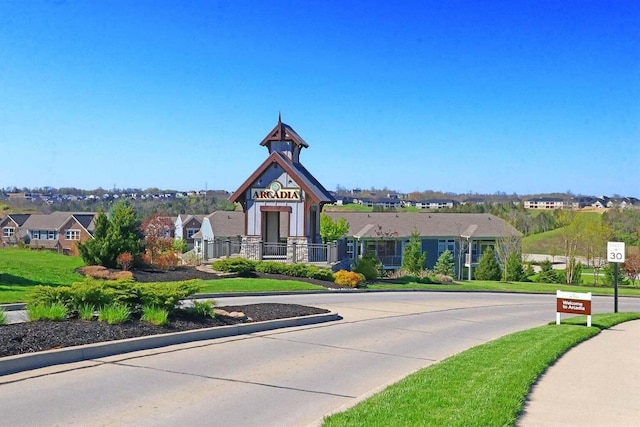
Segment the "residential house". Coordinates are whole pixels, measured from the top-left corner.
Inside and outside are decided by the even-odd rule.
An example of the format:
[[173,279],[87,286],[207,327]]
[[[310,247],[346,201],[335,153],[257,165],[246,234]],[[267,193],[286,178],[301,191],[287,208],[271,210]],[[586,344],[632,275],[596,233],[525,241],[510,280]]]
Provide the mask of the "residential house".
[[46,249],[51,249],[63,253],[72,253],[75,249],[75,245],[79,242],[84,242],[93,236],[95,213],[87,213],[85,212],[77,213],[58,211],[50,214],[34,214],[29,216],[21,228],[21,235],[26,244],[31,248]]
[[455,200],[449,199],[432,199],[428,200],[415,201],[415,207],[422,209],[435,209],[452,208],[458,204]]
[[9,214],[0,221],[0,227],[2,230],[2,246],[13,245],[17,244],[24,237],[22,234],[22,227],[24,223],[32,214]]
[[194,240],[193,236],[200,230],[205,215],[199,215],[181,214],[176,217],[175,226],[175,240],[183,239],[186,243],[189,250],[194,248]]
[[539,198],[529,199],[524,201],[524,208],[529,209],[536,209],[551,210],[562,209],[570,206],[570,204],[559,198],[541,197]]
[[198,252],[203,254],[204,259],[217,258],[224,256],[228,256],[240,252],[240,246],[244,229],[244,213],[233,211],[216,211],[211,214],[204,217],[199,231],[193,235],[194,245]]
[[485,248],[489,246],[495,247],[496,241],[502,238],[521,238],[521,233],[502,219],[491,214],[459,213],[436,213],[404,212],[392,213],[326,212],[334,221],[344,217],[349,224],[347,255],[354,260],[366,253],[373,253],[381,262],[384,270],[396,270],[401,268],[404,248],[415,231],[420,237],[422,251],[427,253],[426,264],[427,268],[433,268],[439,256],[446,250],[451,251],[456,260],[456,271],[461,271],[465,267],[470,270],[476,266]]

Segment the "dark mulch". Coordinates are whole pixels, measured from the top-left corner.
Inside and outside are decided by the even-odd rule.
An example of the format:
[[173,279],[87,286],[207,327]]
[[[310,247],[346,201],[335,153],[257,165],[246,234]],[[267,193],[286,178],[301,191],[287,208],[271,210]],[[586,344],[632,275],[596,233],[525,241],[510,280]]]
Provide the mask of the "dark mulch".
[[71,320],[58,322],[48,321],[27,322],[0,326],[0,357],[100,342],[167,333],[250,322],[262,321],[319,314],[329,312],[324,309],[293,304],[264,303],[239,306],[218,307],[228,312],[237,311],[243,312],[247,316],[245,320],[222,316],[206,319],[178,318],[171,321],[169,325],[165,327],[155,326],[148,323],[135,320],[119,325],[110,325],[104,322],[79,320]]

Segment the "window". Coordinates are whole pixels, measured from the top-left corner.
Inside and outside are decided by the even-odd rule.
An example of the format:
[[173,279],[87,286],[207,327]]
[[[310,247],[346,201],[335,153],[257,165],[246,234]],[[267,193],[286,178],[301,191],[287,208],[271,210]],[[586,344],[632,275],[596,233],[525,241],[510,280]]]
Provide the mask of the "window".
[[32,230],[31,233],[31,238],[35,240],[41,239],[40,238],[40,234],[39,230]]
[[3,237],[11,237],[13,236],[15,232],[15,228],[13,227],[4,227],[3,230]]
[[346,246],[347,257],[350,259],[353,259],[354,257],[354,250],[355,242],[352,240],[348,240]]
[[438,240],[438,257],[444,252],[448,250],[452,255],[455,254],[455,240],[451,239],[447,239],[449,240]]
[[47,239],[50,240],[55,240],[56,238],[56,232],[53,230],[48,230],[47,233]]
[[186,231],[187,232],[186,237],[187,239],[191,239],[193,236],[193,235],[197,233],[198,229],[194,228],[187,228]]
[[67,240],[80,240],[80,230],[74,229],[68,229],[67,231],[66,229],[65,238]]

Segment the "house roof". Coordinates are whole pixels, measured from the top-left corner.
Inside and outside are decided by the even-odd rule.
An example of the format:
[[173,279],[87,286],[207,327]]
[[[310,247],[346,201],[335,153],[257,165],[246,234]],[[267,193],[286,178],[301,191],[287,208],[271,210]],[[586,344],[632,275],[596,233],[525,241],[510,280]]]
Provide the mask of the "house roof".
[[331,194],[314,178],[302,164],[298,163],[294,163],[287,157],[281,153],[274,151],[267,158],[256,170],[229,198],[230,202],[239,202],[245,200],[246,196],[246,192],[266,170],[270,166],[274,163],[280,165],[305,192],[310,199],[317,203],[332,203],[336,201]]
[[48,214],[33,214],[25,221],[22,227],[28,230],[59,230],[71,218],[75,218],[76,221],[88,231],[92,229],[95,213],[79,212],[71,212],[58,211]]
[[269,134],[261,141],[260,146],[270,146],[270,142],[287,141],[293,141],[296,145],[307,148],[310,146],[295,132],[292,127],[286,124],[281,121],[281,115],[279,115],[278,122]]
[[240,236],[244,234],[244,212],[228,211],[216,211],[208,216],[214,236]]
[[519,231],[502,219],[491,214],[459,213],[437,213],[403,212],[393,213],[389,212],[371,213],[347,212],[325,212],[334,220],[344,217],[349,224],[349,235],[358,238],[372,238],[389,237],[408,238],[416,230],[422,237],[455,237],[462,236],[474,239],[521,235]]
[[16,224],[20,227],[24,224],[24,222],[33,214],[9,214],[3,219],[7,219],[9,218]]

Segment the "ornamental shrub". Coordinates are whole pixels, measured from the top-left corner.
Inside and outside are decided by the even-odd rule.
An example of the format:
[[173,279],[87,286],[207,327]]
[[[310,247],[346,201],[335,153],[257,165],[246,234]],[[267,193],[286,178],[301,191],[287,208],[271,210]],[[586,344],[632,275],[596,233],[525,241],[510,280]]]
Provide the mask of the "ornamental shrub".
[[59,321],[66,320],[68,312],[67,306],[63,304],[59,303],[54,303],[50,304],[39,304],[29,305],[27,308],[27,312],[30,320],[33,321],[44,320]]
[[142,310],[141,320],[152,324],[158,326],[163,326],[167,325],[169,315],[168,311],[157,307],[151,306],[145,306]]
[[131,315],[131,311],[129,307],[123,304],[115,303],[99,308],[98,320],[106,322],[111,325],[116,324],[121,324],[126,322],[130,319]]
[[381,265],[374,254],[368,253],[361,258],[356,261],[352,269],[354,271],[363,274],[367,281],[373,281],[377,279],[379,275],[379,269]]
[[334,274],[330,269],[326,268],[321,268],[314,265],[307,265],[307,273],[305,277],[319,280],[330,281],[334,281]]
[[32,306],[36,305],[47,306],[57,303],[68,306],[72,301],[72,294],[70,288],[65,286],[56,287],[39,285],[32,289],[27,298],[28,306]]
[[334,282],[339,285],[354,288],[365,281],[365,276],[359,273],[353,271],[341,270],[334,274]]
[[139,285],[140,303],[143,306],[154,306],[166,310],[170,313],[174,312],[178,307],[180,301],[189,297],[196,293],[200,288],[196,280],[191,280],[182,282],[166,283],[155,283]]
[[255,271],[266,274],[285,274],[286,268],[285,264],[273,261],[264,261],[256,263]]
[[288,275],[295,277],[307,277],[307,265],[303,264],[288,264],[290,265],[286,265],[286,270]]
[[242,276],[246,276],[255,271],[257,263],[254,261],[243,258],[226,258],[224,259],[217,260],[212,263],[212,268],[217,271],[238,273],[238,275]]

